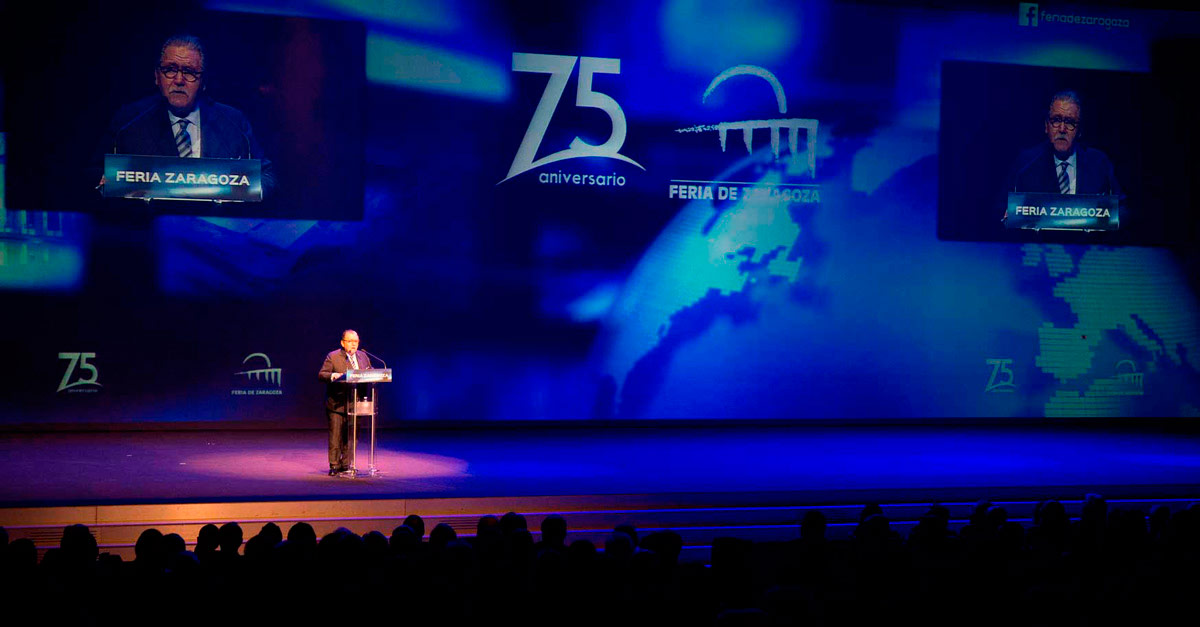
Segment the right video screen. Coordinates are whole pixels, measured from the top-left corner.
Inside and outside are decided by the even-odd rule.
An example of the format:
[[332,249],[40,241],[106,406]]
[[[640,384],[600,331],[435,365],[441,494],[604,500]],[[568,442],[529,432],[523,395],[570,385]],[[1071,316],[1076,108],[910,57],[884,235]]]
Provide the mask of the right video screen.
[[[946,60],[941,73],[940,147],[938,237],[951,240],[1086,243],[1118,245],[1171,245],[1186,242],[1195,230],[1196,218],[1188,209],[1193,183],[1190,174],[1190,125],[1178,94],[1179,78],[1164,72],[1140,73]],[[1112,230],[1085,229],[1095,225],[1078,206],[1088,196],[1114,204]],[[1013,208],[1025,222],[1024,228],[1014,228],[1014,215],[1008,214],[1011,192]],[[1015,199],[1036,196],[1041,202],[1020,203]],[[1077,214],[1083,218],[1074,220],[1045,219]],[[1028,223],[1028,216],[1040,217],[1039,229]],[[1073,223],[1079,230],[1053,228]]]

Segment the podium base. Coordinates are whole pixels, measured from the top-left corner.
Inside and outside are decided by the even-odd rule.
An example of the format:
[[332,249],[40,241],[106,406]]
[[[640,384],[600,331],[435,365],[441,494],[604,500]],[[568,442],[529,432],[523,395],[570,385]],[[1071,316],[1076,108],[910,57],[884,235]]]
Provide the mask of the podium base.
[[381,476],[383,475],[377,468],[372,467],[365,469],[352,468],[339,474],[340,477],[355,478],[361,478]]

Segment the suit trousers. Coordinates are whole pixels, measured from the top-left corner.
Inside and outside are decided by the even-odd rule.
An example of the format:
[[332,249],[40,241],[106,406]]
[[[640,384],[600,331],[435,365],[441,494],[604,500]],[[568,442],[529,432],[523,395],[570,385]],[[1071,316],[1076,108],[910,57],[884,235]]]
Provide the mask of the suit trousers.
[[349,468],[352,460],[350,437],[350,418],[343,413],[339,413],[327,410],[327,415],[329,422],[329,431],[328,454],[330,469],[339,470]]

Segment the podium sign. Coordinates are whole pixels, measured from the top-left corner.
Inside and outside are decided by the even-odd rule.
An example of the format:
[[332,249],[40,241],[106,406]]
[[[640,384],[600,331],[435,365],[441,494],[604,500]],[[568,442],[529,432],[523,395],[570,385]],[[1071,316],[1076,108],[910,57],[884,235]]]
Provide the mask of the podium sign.
[[104,166],[105,183],[102,189],[103,197],[118,198],[199,200],[242,202],[262,202],[261,162],[257,159],[223,159],[113,154],[106,154]]
[[373,368],[371,369],[348,369],[343,378],[345,383],[371,383],[392,382],[392,370],[388,368]]
[[1119,229],[1119,196],[1100,194],[1068,194],[1021,192],[1011,192],[1008,196],[1008,203],[1004,219],[1005,227],[1011,229],[1102,231],[1113,231]]

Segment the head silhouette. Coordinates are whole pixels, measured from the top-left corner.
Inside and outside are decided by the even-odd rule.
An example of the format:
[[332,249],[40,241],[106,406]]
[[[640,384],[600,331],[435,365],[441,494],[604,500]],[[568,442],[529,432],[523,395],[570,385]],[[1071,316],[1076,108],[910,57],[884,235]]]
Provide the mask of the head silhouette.
[[552,514],[543,519],[540,526],[542,541],[545,545],[557,547],[564,547],[567,533],[567,524],[565,520],[562,516],[556,514]]
[[289,530],[287,536],[287,540],[292,543],[307,547],[315,547],[316,543],[316,537],[315,532],[312,526],[305,522],[297,522]]
[[425,523],[421,516],[415,514],[411,514],[404,519],[403,524],[416,533],[418,539],[424,538],[425,533]]
[[800,524],[800,531],[801,539],[808,541],[824,541],[827,528],[827,518],[820,511],[814,510],[809,510],[804,515]]
[[235,522],[227,522],[219,528],[219,545],[222,554],[229,555],[236,555],[243,542],[243,533],[241,527]]
[[258,535],[264,538],[264,541],[271,546],[274,546],[283,540],[283,535],[279,526],[273,522],[269,522],[264,524]]
[[420,543],[420,538],[415,531],[406,525],[401,525],[395,527],[389,539],[389,548],[392,553],[399,556],[410,555],[416,550]]
[[64,528],[60,544],[61,558],[67,563],[73,565],[81,565],[95,561],[98,555],[98,548],[96,540],[86,525],[76,524]]
[[445,523],[439,523],[434,527],[430,533],[429,540],[430,545],[435,549],[443,549],[451,542],[457,539],[457,535],[454,529],[449,525]]
[[160,569],[165,568],[165,559],[166,555],[164,546],[163,535],[156,529],[150,528],[143,531],[139,536],[135,545],[135,562],[147,569]]

